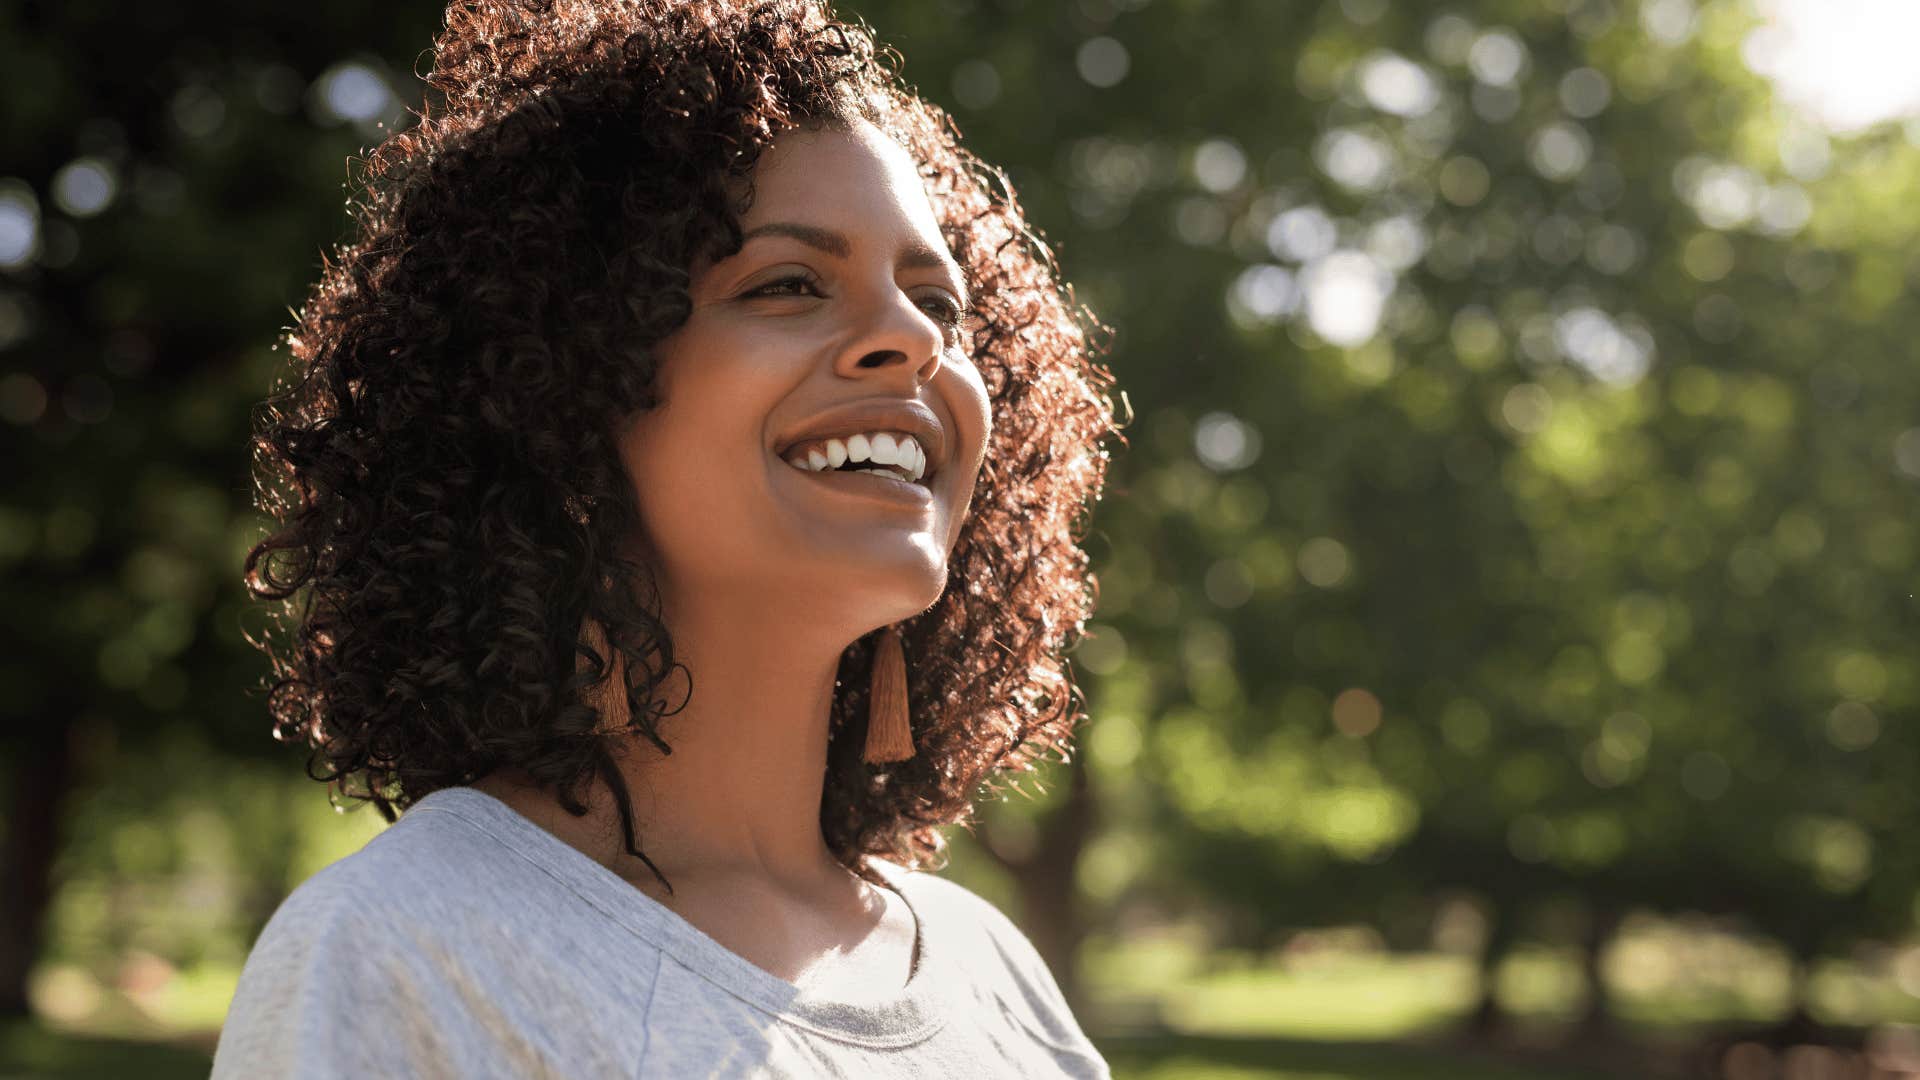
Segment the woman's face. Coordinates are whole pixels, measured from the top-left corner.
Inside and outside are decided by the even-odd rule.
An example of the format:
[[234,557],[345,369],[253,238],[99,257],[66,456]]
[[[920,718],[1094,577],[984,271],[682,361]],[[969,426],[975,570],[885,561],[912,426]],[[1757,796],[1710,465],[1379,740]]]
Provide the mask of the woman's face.
[[[967,302],[963,275],[947,248],[911,156],[876,128],[862,123],[850,130],[793,131],[779,137],[755,168],[752,204],[740,220],[746,243],[737,255],[692,267],[690,318],[657,346],[659,405],[630,419],[620,444],[670,612],[692,597],[749,601],[768,616],[805,614],[811,627],[852,636],[918,613],[938,600],[984,455],[991,419],[985,386],[969,355],[960,317]],[[892,471],[925,473],[917,483],[836,468],[877,467],[893,457]]]

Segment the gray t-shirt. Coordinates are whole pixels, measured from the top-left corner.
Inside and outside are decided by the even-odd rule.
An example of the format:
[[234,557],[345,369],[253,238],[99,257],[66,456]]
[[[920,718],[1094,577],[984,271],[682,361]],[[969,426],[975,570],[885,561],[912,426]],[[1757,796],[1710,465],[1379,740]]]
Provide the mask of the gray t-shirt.
[[428,794],[358,852],[313,875],[285,900],[266,926],[245,964],[214,1058],[213,1078],[320,1077],[846,1077],[1109,1077],[1108,1066],[1074,1020],[1049,970],[1022,932],[991,904],[955,883],[878,860],[873,863],[912,910],[919,931],[918,959],[905,986],[880,1002],[847,1003],[810,995],[734,953],[597,862],[483,791],[458,786]]

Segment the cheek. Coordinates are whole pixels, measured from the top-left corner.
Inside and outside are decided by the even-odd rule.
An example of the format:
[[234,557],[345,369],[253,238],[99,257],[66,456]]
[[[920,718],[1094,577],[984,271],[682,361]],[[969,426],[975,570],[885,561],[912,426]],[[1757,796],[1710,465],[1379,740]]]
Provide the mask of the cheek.
[[738,335],[702,334],[681,336],[663,356],[656,380],[657,405],[631,418],[619,437],[620,455],[639,502],[639,512],[653,532],[692,533],[719,528],[741,528],[757,500],[755,494],[767,472],[765,423],[786,388],[779,378],[780,369]]
[[992,437],[992,408],[983,379],[977,369],[968,364],[964,369],[955,372],[956,381],[952,399],[956,423],[960,426],[975,457],[976,470],[983,461]]
[[674,496],[698,478],[688,474],[697,469],[704,456],[701,448],[707,439],[719,437],[714,425],[727,419],[726,410],[717,408],[715,380],[727,378],[707,357],[726,354],[712,335],[690,324],[656,346],[655,401],[653,407],[632,417],[620,437],[620,454],[633,484],[642,497]]
[[988,454],[992,435],[992,408],[983,379],[972,364],[964,364],[946,369],[953,377],[945,396],[952,418],[956,437],[954,465],[965,471],[965,482],[957,486],[959,503],[950,522],[945,539],[945,551],[950,555],[965,531],[972,511],[972,499]]
[[672,459],[674,440],[666,436],[657,406],[653,411],[634,418],[620,437],[620,456],[635,495],[638,508],[643,518],[651,518],[656,507],[671,502],[676,494],[671,488],[677,465]]
[[698,488],[701,461],[698,412],[697,388],[662,377],[655,406],[630,418],[619,436],[619,455],[635,494],[641,517],[657,527],[660,508],[671,506],[687,507],[689,492]]
[[761,464],[752,457],[754,435],[736,417],[693,412],[691,401],[683,395],[666,414],[657,409],[637,420],[622,440],[620,454],[645,514],[648,501],[679,507],[676,514],[702,516],[732,504],[731,489],[752,482],[747,470]]

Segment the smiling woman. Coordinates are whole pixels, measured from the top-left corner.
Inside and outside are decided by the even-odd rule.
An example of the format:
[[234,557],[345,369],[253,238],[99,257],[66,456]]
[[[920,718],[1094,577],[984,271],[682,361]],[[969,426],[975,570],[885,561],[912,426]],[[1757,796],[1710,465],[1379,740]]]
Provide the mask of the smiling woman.
[[462,2],[450,6],[429,83],[443,98],[370,156],[354,240],[336,252],[288,338],[295,365],[258,424],[261,502],[280,522],[247,558],[248,588],[285,614],[268,641],[275,736],[311,746],[310,774],[397,824],[286,899],[250,954],[216,1057],[215,1075],[976,1075],[988,1061],[1014,1075],[1107,1074],[1033,946],[998,910],[943,878],[944,828],[969,821],[973,799],[1068,746],[1083,711],[1067,663],[1095,596],[1078,535],[1102,487],[1115,420],[1090,330],[1002,175],[967,154],[942,112],[906,91],[863,26],[839,22],[817,1]]

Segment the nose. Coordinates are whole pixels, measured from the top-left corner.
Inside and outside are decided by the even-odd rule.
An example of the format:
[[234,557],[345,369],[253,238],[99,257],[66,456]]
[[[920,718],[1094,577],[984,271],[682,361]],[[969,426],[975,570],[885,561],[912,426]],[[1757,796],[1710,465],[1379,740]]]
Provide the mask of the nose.
[[942,329],[906,295],[895,288],[888,288],[888,296],[868,307],[860,332],[845,344],[835,362],[836,372],[847,378],[869,378],[878,370],[911,373],[914,389],[931,381],[940,368],[945,341]]

